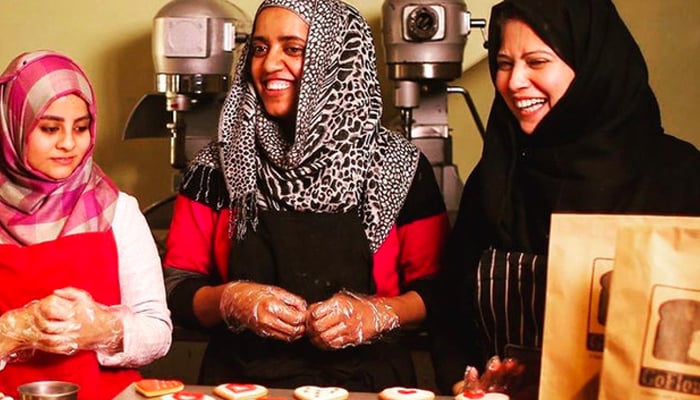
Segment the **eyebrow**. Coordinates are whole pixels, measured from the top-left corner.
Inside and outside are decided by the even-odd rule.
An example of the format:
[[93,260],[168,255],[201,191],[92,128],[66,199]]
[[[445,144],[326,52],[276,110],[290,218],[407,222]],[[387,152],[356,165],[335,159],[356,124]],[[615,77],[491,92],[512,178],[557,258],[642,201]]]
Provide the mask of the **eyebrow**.
[[[65,118],[57,116],[49,115],[45,115],[39,118],[41,120],[59,121],[63,121],[66,119]],[[78,118],[73,121],[91,120],[90,119],[90,115],[88,114],[86,115]]]
[[[286,35],[288,36],[282,36],[277,39],[280,41],[290,41],[297,40],[301,41],[306,42],[306,39],[303,38],[298,36],[290,35]],[[266,38],[262,36],[253,36],[253,41],[269,42],[270,41]]]
[[[552,56],[556,54],[556,53],[548,51],[549,50],[532,50],[534,51],[530,51],[523,54],[523,57],[525,57],[542,54]],[[511,56],[501,52],[499,52],[496,57],[501,57],[512,58]]]

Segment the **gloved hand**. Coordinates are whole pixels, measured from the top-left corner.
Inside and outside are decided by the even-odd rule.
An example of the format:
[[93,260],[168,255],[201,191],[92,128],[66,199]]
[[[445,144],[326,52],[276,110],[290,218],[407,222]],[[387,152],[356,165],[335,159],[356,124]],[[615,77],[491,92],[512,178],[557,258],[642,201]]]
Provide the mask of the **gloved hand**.
[[121,344],[123,331],[119,314],[95,302],[87,292],[73,288],[56,289],[53,294],[29,303],[22,308],[11,310],[0,317],[0,333],[8,340],[14,341],[12,353],[33,349],[62,354],[72,354],[79,349],[117,351]]
[[61,310],[61,314],[67,314],[67,318],[62,318],[54,323],[61,324],[62,329],[60,334],[75,345],[76,349],[83,350],[95,350],[110,354],[119,353],[123,348],[123,335],[124,331],[122,322],[123,316],[126,311],[126,307],[121,305],[107,306],[97,303],[87,291],[68,287],[61,289],[55,290],[53,294],[63,300],[60,304],[69,303],[68,307]]
[[227,285],[222,293],[219,305],[222,317],[232,331],[239,331],[247,328],[258,335],[264,337],[270,337],[284,341],[291,342],[303,336],[305,332],[305,322],[307,307],[306,301],[302,298],[276,286],[267,285],[244,281],[236,281]]
[[4,366],[4,364],[14,358],[16,354],[21,352],[25,353],[33,348],[34,343],[40,338],[40,333],[35,327],[33,320],[33,315],[31,309],[36,302],[32,302],[22,308],[10,310],[0,316],[0,364]]
[[399,317],[393,309],[382,298],[359,295],[345,291],[336,294],[327,300],[312,304],[309,308],[307,319],[307,329],[311,342],[318,347],[324,349],[338,349],[366,343],[378,338],[381,334],[399,327]]
[[456,384],[453,388],[454,394],[463,393],[465,398],[477,399],[481,397],[486,393],[495,392],[507,394],[511,394],[511,390],[517,383],[524,370],[524,365],[520,364],[517,360],[510,358],[501,361],[498,356],[493,356],[486,364],[485,372],[480,376],[478,370],[472,366],[467,366],[464,375],[464,380]]

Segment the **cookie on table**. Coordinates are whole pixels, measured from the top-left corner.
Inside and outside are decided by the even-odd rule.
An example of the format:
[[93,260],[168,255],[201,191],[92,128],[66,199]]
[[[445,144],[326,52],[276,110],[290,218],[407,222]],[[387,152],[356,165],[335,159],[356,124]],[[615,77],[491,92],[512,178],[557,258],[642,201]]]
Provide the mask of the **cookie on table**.
[[416,388],[394,387],[390,387],[381,391],[378,395],[380,400],[434,400],[435,395],[432,391],[421,389]]
[[453,398],[456,400],[471,400],[475,399],[486,400],[509,400],[509,396],[505,394],[501,393],[496,393],[493,392],[489,393],[483,393],[469,394],[461,393]]
[[179,380],[149,379],[142,379],[134,383],[134,387],[137,392],[146,397],[155,397],[182,391],[184,388],[184,384]]
[[227,383],[216,386],[213,390],[214,393],[223,398],[229,400],[251,400],[260,398],[268,394],[268,389],[261,385],[245,383]]
[[344,400],[349,397],[349,393],[346,389],[338,387],[321,387],[309,385],[301,386],[295,389],[292,396],[297,400]]
[[199,392],[191,392],[181,391],[174,393],[165,395],[159,398],[159,400],[217,400],[212,397],[203,393]]

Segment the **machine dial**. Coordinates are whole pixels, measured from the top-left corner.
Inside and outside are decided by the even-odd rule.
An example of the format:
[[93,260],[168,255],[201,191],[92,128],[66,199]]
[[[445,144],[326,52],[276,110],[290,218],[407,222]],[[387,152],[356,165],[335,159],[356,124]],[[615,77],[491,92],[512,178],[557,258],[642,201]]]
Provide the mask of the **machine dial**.
[[407,19],[407,33],[413,40],[420,41],[432,39],[439,29],[439,16],[432,8],[421,6],[411,11]]

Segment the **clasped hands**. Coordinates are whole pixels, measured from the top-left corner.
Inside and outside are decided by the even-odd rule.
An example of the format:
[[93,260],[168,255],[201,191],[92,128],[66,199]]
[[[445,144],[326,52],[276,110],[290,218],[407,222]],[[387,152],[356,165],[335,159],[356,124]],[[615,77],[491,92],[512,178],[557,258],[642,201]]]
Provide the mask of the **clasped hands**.
[[337,293],[327,300],[308,305],[304,299],[279,287],[244,281],[237,281],[229,284],[223,291],[220,302],[220,310],[224,319],[232,330],[248,329],[261,336],[291,342],[306,335],[315,346],[324,349],[338,349],[368,342],[399,326],[399,318],[395,311],[380,298],[359,295],[344,291]]
[[117,353],[122,345],[123,331],[119,306],[108,307],[94,301],[90,294],[80,289],[67,287],[56,290],[51,294],[41,299],[33,301],[21,308],[11,310],[0,316],[0,333],[7,340],[13,341],[12,352],[20,352],[28,350],[39,350],[47,352],[70,355],[79,350],[102,350],[109,353]]

